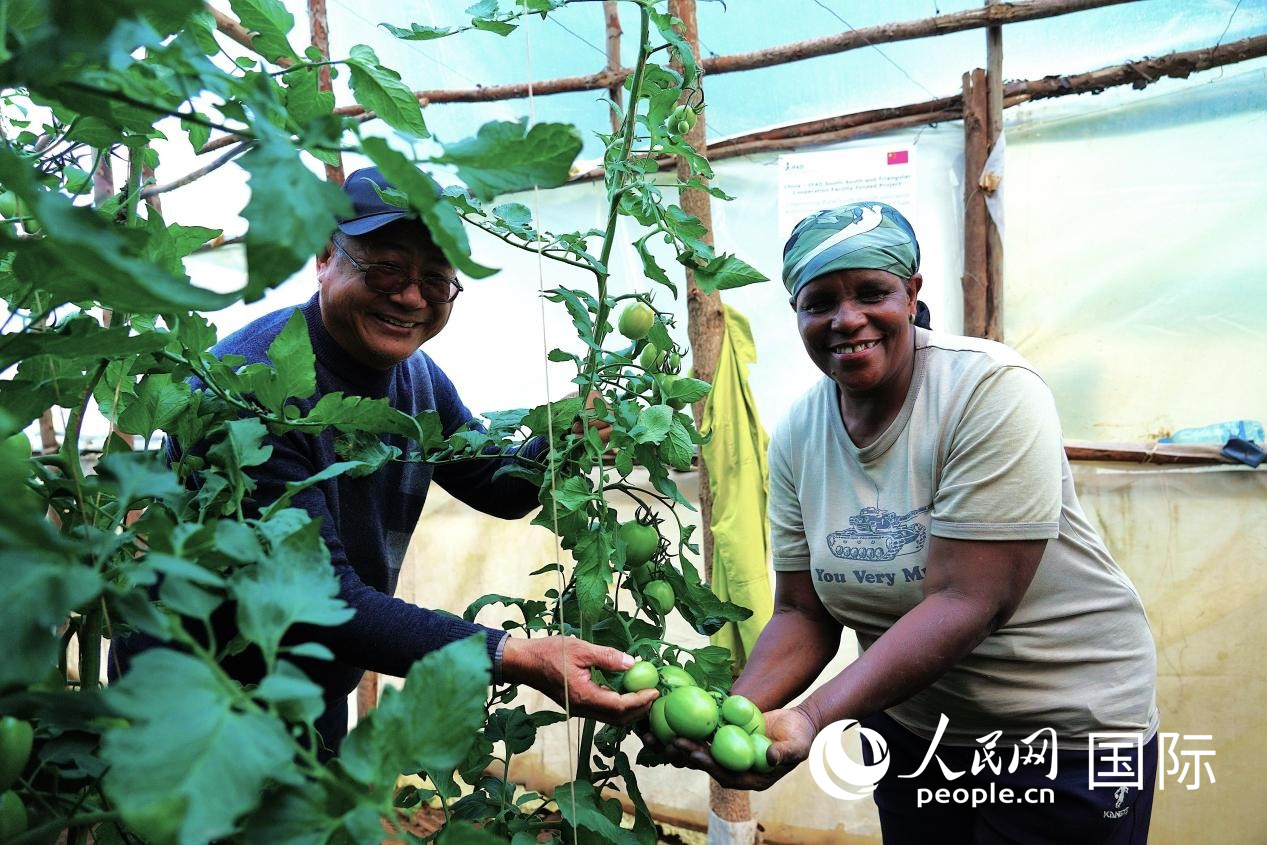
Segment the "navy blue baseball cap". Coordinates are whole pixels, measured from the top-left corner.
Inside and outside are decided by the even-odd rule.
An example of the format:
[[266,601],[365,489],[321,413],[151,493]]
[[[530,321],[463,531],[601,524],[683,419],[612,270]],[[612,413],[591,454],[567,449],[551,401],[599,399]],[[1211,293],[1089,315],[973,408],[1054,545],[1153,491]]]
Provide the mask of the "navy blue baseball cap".
[[414,211],[387,203],[380,195],[378,189],[395,189],[384,177],[377,167],[365,167],[354,172],[345,179],[343,190],[353,203],[353,215],[339,220],[338,229],[345,234],[354,237],[363,235],[403,218],[418,219]]

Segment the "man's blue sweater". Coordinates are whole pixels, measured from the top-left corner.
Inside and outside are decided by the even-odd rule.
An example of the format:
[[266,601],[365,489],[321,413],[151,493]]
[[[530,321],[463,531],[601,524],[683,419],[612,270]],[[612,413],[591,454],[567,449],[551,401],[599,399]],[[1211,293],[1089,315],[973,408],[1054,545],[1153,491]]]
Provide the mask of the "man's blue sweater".
[[[491,659],[504,633],[406,602],[393,596],[406,550],[433,480],[456,498],[484,512],[502,518],[519,518],[538,506],[536,487],[508,474],[494,480],[493,475],[508,459],[484,459],[435,466],[414,462],[393,461],[371,475],[358,478],[342,475],[307,488],[292,499],[291,506],[302,508],[318,520],[340,586],[339,595],[356,613],[350,621],[335,628],[306,627],[303,634],[331,648],[335,661],[305,660],[302,667],[325,691],[326,713],[317,725],[328,747],[335,749],[346,730],[346,699],[366,670],[403,677],[416,660],[439,647],[485,631]],[[431,408],[439,413],[446,437],[474,419],[446,374],[421,350],[385,372],[357,363],[330,335],[321,319],[318,295],[298,309],[306,320],[316,359],[317,394],[299,404],[305,412],[324,394],[336,392],[388,400],[393,407],[411,416]],[[295,432],[265,439],[274,449],[267,463],[250,471],[257,483],[255,504],[260,508],[282,495],[288,482],[306,479],[337,461],[332,429],[317,436]],[[216,356],[241,355],[250,363],[268,360],[267,349],[295,311],[290,307],[261,317],[217,344],[212,351]],[[385,436],[406,455],[417,445],[397,435]],[[523,453],[530,458],[545,450],[545,443],[530,440]]]

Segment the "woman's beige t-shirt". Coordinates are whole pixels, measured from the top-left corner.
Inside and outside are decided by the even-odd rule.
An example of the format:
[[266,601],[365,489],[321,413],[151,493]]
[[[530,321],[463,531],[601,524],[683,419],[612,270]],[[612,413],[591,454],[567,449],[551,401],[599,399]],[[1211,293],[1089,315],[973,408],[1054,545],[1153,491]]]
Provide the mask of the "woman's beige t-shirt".
[[770,449],[770,512],[775,570],[808,571],[820,599],[834,618],[855,631],[864,651],[922,598],[930,536],[973,540],[1049,540],[1035,576],[1014,616],[937,682],[886,712],[910,731],[932,740],[942,714],[949,720],[941,742],[969,746],[996,730],[1012,741],[1049,727],[1061,738],[1081,738],[1092,732],[1141,732],[1149,739],[1157,728],[1155,647],[1140,598],[1084,515],[1077,500],[1051,392],[1026,361],[1003,344],[916,329],[915,373],[907,400],[891,427],[861,450],[850,439],[840,418],[835,383],[825,377],[793,407],[773,436]]

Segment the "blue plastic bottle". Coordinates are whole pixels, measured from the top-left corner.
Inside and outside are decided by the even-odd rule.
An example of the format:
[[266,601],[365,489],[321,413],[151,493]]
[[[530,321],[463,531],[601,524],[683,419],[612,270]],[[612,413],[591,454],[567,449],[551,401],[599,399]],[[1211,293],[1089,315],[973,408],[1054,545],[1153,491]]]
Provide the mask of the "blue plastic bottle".
[[1199,427],[1178,429],[1171,436],[1159,439],[1158,443],[1193,444],[1204,444],[1223,445],[1232,437],[1261,444],[1267,441],[1262,423],[1256,420],[1238,419]]

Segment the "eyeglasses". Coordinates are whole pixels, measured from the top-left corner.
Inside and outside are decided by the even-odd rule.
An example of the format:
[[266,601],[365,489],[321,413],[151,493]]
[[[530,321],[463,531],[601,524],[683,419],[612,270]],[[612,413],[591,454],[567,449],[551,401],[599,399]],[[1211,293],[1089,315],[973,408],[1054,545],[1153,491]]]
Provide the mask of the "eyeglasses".
[[463,288],[456,279],[437,274],[416,278],[408,275],[402,267],[392,264],[363,263],[354,258],[336,239],[331,239],[331,243],[339,253],[351,263],[356,270],[362,274],[365,285],[376,292],[388,295],[395,295],[405,290],[411,285],[417,285],[423,298],[429,303],[439,305],[453,302]]

